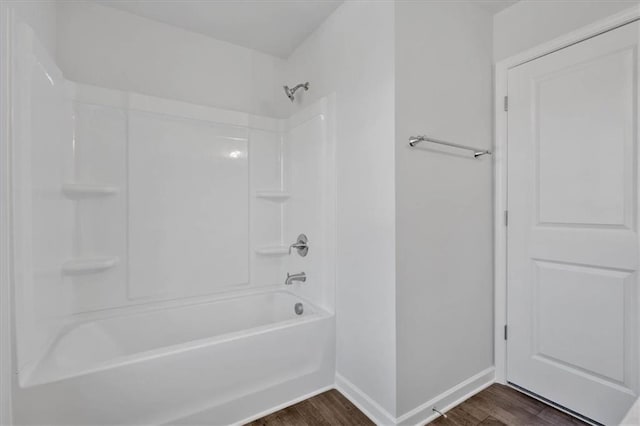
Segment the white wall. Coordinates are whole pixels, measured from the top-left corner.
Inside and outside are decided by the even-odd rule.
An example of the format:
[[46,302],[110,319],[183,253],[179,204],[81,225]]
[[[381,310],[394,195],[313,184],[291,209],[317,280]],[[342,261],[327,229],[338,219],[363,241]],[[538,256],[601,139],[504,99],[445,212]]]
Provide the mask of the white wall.
[[568,0],[544,1],[540,0],[530,1],[521,1],[495,15],[493,40],[494,58],[497,61],[531,48],[560,36],[637,4],[639,0],[628,0],[624,1],[608,0],[574,1]]
[[396,286],[398,389],[398,415],[404,414],[492,365],[492,308],[492,167],[491,156],[475,160],[466,152],[451,149],[448,154],[429,150],[426,144],[413,148],[408,147],[408,136],[420,134],[485,149],[492,147],[492,112],[491,15],[469,2],[397,2],[395,20],[396,116]]
[[283,116],[272,99],[282,97],[281,59],[252,50],[93,3],[66,0],[58,2],[58,63],[68,79],[82,83],[222,108],[276,117]]
[[336,298],[337,344],[337,373],[363,391],[391,414],[395,414],[395,318],[394,183],[394,125],[393,2],[345,2],[289,58],[286,71],[286,81],[291,84],[308,81],[312,84],[309,91],[300,95],[292,108],[310,103],[332,92],[336,93],[337,187],[337,265]]

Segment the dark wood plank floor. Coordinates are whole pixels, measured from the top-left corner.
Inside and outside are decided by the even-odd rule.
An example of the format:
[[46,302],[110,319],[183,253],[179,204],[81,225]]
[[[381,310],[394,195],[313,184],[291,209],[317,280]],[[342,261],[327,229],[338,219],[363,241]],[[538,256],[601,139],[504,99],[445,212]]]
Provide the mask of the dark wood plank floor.
[[447,419],[441,417],[430,423],[430,425],[455,426],[474,426],[478,425],[487,426],[546,426],[551,425],[574,426],[587,424],[577,419],[551,407],[535,399],[529,397],[509,387],[499,384],[494,384],[447,412]]
[[[509,387],[498,384],[494,384],[448,412],[447,419],[441,417],[430,423],[432,425],[455,426],[546,426],[550,425],[573,426],[587,424],[523,394]],[[253,426],[357,426],[374,425],[371,421],[338,391],[331,390],[257,420],[248,425]]]
[[318,425],[327,426],[341,426],[374,425],[374,423],[340,393],[335,390],[330,390],[294,405],[257,420],[247,425],[253,426],[314,426]]

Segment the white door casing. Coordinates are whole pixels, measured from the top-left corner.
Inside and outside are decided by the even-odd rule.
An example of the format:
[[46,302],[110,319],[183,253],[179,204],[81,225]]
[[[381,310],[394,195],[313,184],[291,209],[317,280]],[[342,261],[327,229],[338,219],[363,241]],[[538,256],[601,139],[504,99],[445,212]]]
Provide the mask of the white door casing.
[[640,23],[635,22],[510,69],[508,73],[508,194],[509,226],[507,244],[508,317],[509,337],[507,344],[507,380],[567,408],[605,424],[618,423],[638,395],[638,265],[639,253],[638,224],[638,47]]

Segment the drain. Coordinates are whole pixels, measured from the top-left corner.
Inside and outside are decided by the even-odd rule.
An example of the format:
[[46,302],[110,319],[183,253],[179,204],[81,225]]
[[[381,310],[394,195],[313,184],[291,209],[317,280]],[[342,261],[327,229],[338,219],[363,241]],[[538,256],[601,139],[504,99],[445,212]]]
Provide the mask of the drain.
[[304,308],[302,303],[299,302],[294,305],[294,310],[297,315],[302,315],[304,311]]

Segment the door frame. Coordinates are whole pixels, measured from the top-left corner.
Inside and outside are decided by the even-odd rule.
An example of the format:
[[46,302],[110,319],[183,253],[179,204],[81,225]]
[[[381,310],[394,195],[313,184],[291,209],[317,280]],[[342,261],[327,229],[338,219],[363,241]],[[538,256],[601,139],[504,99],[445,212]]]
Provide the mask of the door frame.
[[506,224],[507,196],[507,172],[508,168],[507,159],[508,136],[507,131],[507,117],[504,100],[507,95],[508,82],[507,77],[510,69],[585,40],[612,30],[640,19],[640,4],[635,6],[525,51],[499,61],[495,64],[494,97],[495,142],[493,154],[494,168],[494,346],[495,382],[507,384],[507,346],[505,338],[505,326],[507,322],[507,228]]

